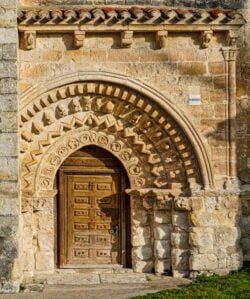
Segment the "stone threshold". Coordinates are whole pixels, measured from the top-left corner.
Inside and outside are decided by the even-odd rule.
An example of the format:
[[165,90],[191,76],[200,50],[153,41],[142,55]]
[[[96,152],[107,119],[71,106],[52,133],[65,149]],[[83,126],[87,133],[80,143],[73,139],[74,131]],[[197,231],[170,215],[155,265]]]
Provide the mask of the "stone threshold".
[[132,269],[116,268],[111,268],[109,269],[61,269],[55,270],[55,273],[47,274],[37,274],[31,278],[26,278],[22,284],[21,291],[26,292],[38,291],[42,291],[46,285],[59,285],[84,286],[106,284],[137,284],[146,283],[152,281],[161,280],[167,277],[166,276],[147,273],[135,273]]

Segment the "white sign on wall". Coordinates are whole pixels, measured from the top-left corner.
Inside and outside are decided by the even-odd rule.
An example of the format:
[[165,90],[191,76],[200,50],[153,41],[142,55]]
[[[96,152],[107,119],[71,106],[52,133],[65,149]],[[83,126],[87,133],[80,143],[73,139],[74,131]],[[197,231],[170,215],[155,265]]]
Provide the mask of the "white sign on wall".
[[201,101],[200,88],[199,86],[189,86],[188,90],[189,90],[188,100],[188,104],[194,106],[196,106],[201,105]]

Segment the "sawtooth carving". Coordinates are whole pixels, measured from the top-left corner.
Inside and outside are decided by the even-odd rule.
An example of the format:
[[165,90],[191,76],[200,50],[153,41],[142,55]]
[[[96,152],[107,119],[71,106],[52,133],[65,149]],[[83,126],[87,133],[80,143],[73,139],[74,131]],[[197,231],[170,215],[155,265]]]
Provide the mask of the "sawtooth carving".
[[[87,138],[88,142],[106,148],[119,158],[126,166],[128,175],[134,176],[133,181],[134,186],[144,186],[158,188],[170,188],[177,185],[181,188],[186,188],[191,180],[200,183],[199,167],[191,146],[182,131],[175,122],[164,113],[161,108],[152,104],[148,99],[114,84],[90,82],[86,83],[70,84],[51,91],[28,105],[21,112],[20,127],[22,132],[20,136],[22,147],[21,151],[22,165],[22,189],[32,191],[35,187],[34,179],[37,173],[37,167],[41,167],[47,152],[57,144],[62,137],[67,136],[66,146],[57,149],[58,156],[51,158],[56,168],[63,162],[59,158],[66,157],[80,146],[84,146],[83,140]],[[37,181],[42,188],[51,188],[54,179],[55,171],[48,175],[41,175]],[[90,131],[92,135],[77,138],[74,136],[78,130]],[[138,161],[131,166],[132,157],[137,157]],[[122,143],[126,144],[126,149],[122,150]],[[99,136],[99,131],[106,135]],[[114,138],[111,143],[108,138]]]

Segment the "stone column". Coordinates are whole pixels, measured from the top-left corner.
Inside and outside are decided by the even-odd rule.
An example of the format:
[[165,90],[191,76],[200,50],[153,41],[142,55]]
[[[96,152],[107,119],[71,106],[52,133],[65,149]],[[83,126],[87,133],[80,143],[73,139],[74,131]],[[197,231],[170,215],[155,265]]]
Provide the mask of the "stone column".
[[225,60],[226,74],[226,80],[227,106],[227,112],[226,116],[227,120],[227,172],[227,180],[225,184],[225,189],[233,189],[238,188],[236,157],[237,157],[236,148],[236,116],[237,118],[236,109],[236,60],[238,49],[235,47],[223,47],[222,52]]
[[1,245],[0,252],[0,293],[17,292],[19,288],[19,284],[21,279],[20,274],[21,272],[18,265],[19,245],[19,230],[20,212],[18,178],[18,136],[17,132],[18,128],[17,123],[18,116],[17,95],[17,47],[18,41],[16,16],[17,18],[16,7],[16,0],[0,0],[0,6],[1,10],[0,15],[0,241]]
[[172,219],[173,229],[171,235],[171,254],[172,272],[174,277],[189,277],[189,260],[190,256],[189,235],[189,217],[191,202],[190,198],[186,197],[178,197],[174,200],[174,204],[172,208]]
[[134,191],[132,190],[128,192],[131,197],[131,233],[132,255],[132,267],[135,272],[143,272],[148,273],[152,272],[153,268],[153,259],[152,238],[151,217],[150,213],[143,205],[142,194],[138,191]]
[[31,277],[36,273],[40,273],[47,272],[45,273],[53,272],[55,268],[55,237],[57,234],[55,230],[55,195],[57,191],[49,191],[46,198],[44,193],[43,196],[39,197],[35,196],[29,197],[22,196],[23,233],[23,248],[22,259],[24,266],[24,278]]

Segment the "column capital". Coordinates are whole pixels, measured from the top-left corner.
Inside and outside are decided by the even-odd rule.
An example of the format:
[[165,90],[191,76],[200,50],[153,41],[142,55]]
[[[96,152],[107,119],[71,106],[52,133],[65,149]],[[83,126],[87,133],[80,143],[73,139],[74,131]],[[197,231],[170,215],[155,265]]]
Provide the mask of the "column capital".
[[224,47],[220,49],[222,50],[221,51],[223,55],[225,61],[236,61],[237,55],[239,48],[233,47]]

